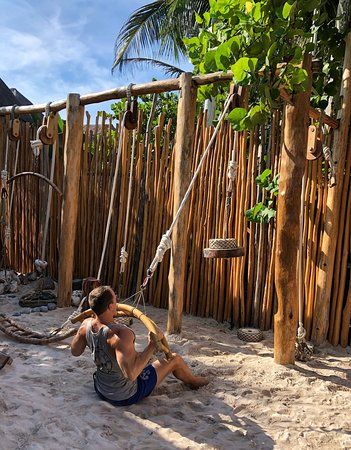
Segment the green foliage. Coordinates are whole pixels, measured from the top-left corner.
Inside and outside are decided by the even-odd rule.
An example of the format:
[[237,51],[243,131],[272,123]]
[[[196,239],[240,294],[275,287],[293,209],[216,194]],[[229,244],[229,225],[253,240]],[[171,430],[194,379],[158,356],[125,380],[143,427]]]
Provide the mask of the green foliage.
[[[245,110],[237,108],[228,116],[236,130],[249,129],[268,120],[270,110],[280,106],[279,88],[284,88],[291,93],[297,93],[305,90],[308,84],[308,74],[301,66],[305,54],[312,52],[322,63],[323,69],[313,77],[313,102],[315,106],[324,107],[329,95],[335,95],[340,82],[344,44],[343,37],[335,27],[336,10],[330,0],[210,0],[210,10],[201,16],[197,15],[196,20],[200,30],[199,35],[184,39],[189,59],[194,64],[196,72],[201,73],[232,70],[235,84],[241,86],[250,85],[249,107]],[[200,89],[199,95],[201,99],[219,94],[215,87],[208,86]]]
[[263,201],[256,204],[250,209],[245,212],[246,218],[250,221],[258,223],[267,223],[276,216],[276,212],[274,208],[275,198],[278,194],[278,188],[279,174],[275,175],[273,178],[271,177],[272,173],[271,169],[265,169],[260,175],[256,177],[256,184],[269,193],[269,196]]
[[[178,94],[174,93],[160,93],[158,96],[152,127],[153,129],[158,123],[158,118],[161,113],[165,113],[165,122],[172,118],[171,135],[173,138],[175,131],[177,114],[178,100]],[[142,133],[145,134],[148,120],[152,107],[153,95],[146,95],[138,97],[138,108],[143,111],[143,116]],[[118,102],[111,105],[111,108],[113,112],[113,117],[118,120],[121,114],[125,113],[126,105],[126,99],[123,99]]]

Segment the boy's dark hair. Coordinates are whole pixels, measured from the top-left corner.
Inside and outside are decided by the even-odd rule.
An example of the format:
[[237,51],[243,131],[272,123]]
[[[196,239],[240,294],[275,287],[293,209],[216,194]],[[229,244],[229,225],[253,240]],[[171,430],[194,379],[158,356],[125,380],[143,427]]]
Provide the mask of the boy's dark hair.
[[82,297],[87,297],[93,289],[94,289],[101,286],[101,281],[93,277],[88,277],[83,279],[82,288]]
[[107,310],[109,305],[113,302],[115,295],[112,289],[108,286],[101,286],[92,290],[89,295],[88,299],[90,307],[93,311],[98,316],[102,314]]

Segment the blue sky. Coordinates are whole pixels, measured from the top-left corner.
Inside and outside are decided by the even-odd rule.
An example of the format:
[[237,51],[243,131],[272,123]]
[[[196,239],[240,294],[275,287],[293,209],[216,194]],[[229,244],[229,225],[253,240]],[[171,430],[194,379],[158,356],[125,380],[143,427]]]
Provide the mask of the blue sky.
[[[0,20],[0,76],[9,87],[15,87],[34,103],[44,103],[65,98],[70,91],[82,94],[100,91],[123,85],[148,81],[155,77],[159,79],[167,77],[155,69],[145,68],[123,75],[117,72],[111,74],[115,38],[122,25],[133,11],[151,0],[96,0],[92,1],[80,0],[0,0],[1,11]],[[92,105],[86,108],[93,114],[99,109],[110,110],[108,102],[99,105]],[[180,66],[189,70],[190,66],[185,60]]]

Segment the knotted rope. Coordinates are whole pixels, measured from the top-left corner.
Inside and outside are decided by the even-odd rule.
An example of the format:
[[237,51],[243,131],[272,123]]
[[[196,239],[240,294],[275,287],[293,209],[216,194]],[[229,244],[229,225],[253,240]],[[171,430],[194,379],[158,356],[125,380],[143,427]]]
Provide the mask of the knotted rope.
[[117,183],[117,179],[119,170],[122,151],[123,142],[124,134],[123,129],[124,131],[124,115],[122,121],[120,125],[120,132],[118,146],[116,161],[111,194],[107,222],[105,232],[104,242],[99,266],[98,275],[97,277],[100,281],[107,245],[108,239],[113,210],[113,206],[114,202]]
[[159,262],[161,262],[165,253],[171,246],[171,242],[170,237],[172,233],[173,229],[179,218],[191,193],[195,183],[199,175],[203,165],[214,143],[221,125],[230,106],[233,94],[229,94],[225,102],[224,107],[212,136],[201,158],[196,170],[185,194],[174,217],[173,221],[169,228],[163,236],[157,249],[156,254],[147,272],[147,275],[141,287],[144,289],[155,271]]

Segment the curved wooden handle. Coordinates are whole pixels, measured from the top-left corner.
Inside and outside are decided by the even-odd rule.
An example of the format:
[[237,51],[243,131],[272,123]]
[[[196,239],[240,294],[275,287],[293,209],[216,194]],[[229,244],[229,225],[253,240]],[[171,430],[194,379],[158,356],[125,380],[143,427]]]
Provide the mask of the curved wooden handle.
[[[169,359],[172,357],[172,353],[166,338],[163,333],[155,323],[143,313],[135,307],[129,305],[121,304],[117,304],[117,309],[115,317],[120,317],[127,316],[136,318],[140,320],[145,326],[148,330],[158,336],[163,335],[159,342],[160,351],[161,349],[165,354],[166,358]],[[71,319],[71,323],[81,322],[87,318],[96,315],[90,308],[79,315]]]

